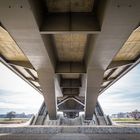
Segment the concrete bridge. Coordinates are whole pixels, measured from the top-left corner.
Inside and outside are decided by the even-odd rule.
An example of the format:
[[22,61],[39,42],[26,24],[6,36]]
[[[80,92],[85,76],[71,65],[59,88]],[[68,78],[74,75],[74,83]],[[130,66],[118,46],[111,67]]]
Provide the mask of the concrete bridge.
[[98,119],[100,123],[104,119],[104,125],[108,125],[109,119],[104,114],[97,100],[98,96],[134,67],[140,62],[140,11],[140,0],[58,0],[0,0],[0,48],[1,62],[22,78],[40,93],[44,98],[44,104],[40,110],[35,120],[42,118],[39,124],[44,124],[45,119],[46,120],[58,121],[58,111],[63,112],[64,118],[75,118],[79,117],[79,112],[84,112],[83,122],[92,122]]

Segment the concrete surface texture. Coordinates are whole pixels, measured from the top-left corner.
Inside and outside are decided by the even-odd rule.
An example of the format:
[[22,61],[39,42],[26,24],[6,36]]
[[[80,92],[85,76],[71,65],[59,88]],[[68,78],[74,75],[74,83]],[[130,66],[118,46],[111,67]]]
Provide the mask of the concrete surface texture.
[[113,140],[111,139],[118,140],[139,140],[140,134],[140,128],[138,127],[104,127],[106,126],[98,127],[83,127],[79,126],[69,127],[65,126],[57,127],[45,127],[37,126],[35,127],[1,127],[0,130],[0,140],[42,140]]
[[112,122],[110,118],[108,117],[110,116],[106,116],[103,111],[99,103],[100,102],[97,102],[95,110],[93,116],[92,120],[85,120],[85,116],[83,112],[83,114],[81,114],[75,118],[76,117],[72,118],[70,117],[72,116],[66,117],[62,114],[58,114],[56,120],[50,120],[48,115],[47,108],[45,104],[46,103],[43,103],[37,115],[31,118],[30,123],[30,125],[50,125],[48,126],[52,125],[55,126],[64,125],[68,126],[73,125],[84,125],[82,126],[88,125],[92,126],[93,125],[112,125]]
[[[67,117],[76,117],[80,111],[85,111],[85,120],[92,120],[96,105],[98,96],[111,85],[137,64],[140,60],[139,58],[140,54],[139,40],[140,30],[139,24],[140,14],[140,0],[58,0],[0,0],[0,32],[2,35],[0,39],[0,50],[5,63],[17,72],[36,89],[43,95],[50,120],[57,120],[57,112],[61,110]],[[17,57],[15,59],[15,53]]]
[[[140,0],[0,0],[0,33],[2,34],[0,37],[0,50],[2,53],[0,59],[3,63],[26,81],[42,94],[44,98],[44,104],[34,122],[35,122],[36,126],[22,127],[0,127],[0,140],[17,140],[35,139],[44,140],[46,139],[51,140],[79,140],[77,139],[86,140],[140,140],[140,127],[106,127],[76,126],[81,121],[77,120],[75,121],[62,118],[62,125],[75,125],[73,126],[61,126],[59,120],[57,120],[57,112],[59,111],[63,112],[65,117],[72,119],[77,117],[82,110],[85,114],[84,121],[90,122],[94,119],[98,124],[105,125],[108,123],[101,110],[96,114],[97,99],[99,95],[140,62],[140,49],[139,45],[140,25]],[[51,125],[42,127],[43,124]]]
[[10,134],[4,135],[6,134],[1,134],[0,136],[0,140],[113,140],[111,139],[116,140],[139,140],[140,134],[125,134],[121,135],[117,134],[108,134],[110,135],[105,134],[99,135],[101,134],[91,134],[93,135],[85,134],[87,135],[83,134],[61,134],[53,135],[41,134],[35,135],[37,134],[33,135],[31,134],[27,136],[28,135],[20,134]]

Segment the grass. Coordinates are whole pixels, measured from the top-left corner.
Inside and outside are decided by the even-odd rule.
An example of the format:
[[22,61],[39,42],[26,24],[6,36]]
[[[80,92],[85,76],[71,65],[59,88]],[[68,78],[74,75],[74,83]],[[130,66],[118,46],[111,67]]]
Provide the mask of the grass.
[[0,124],[18,124],[27,122],[29,119],[30,118],[11,118],[13,119],[5,118],[0,118]]
[[136,120],[132,118],[112,118],[112,121],[117,122],[135,122],[140,123],[140,119],[138,120]]

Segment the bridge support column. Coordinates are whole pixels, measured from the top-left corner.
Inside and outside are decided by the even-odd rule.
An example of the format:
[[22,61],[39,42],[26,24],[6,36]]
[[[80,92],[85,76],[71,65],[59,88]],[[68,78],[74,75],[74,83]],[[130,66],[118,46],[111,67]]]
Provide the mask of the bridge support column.
[[103,73],[104,75],[104,70],[98,69],[89,69],[87,73],[87,90],[85,98],[87,99],[85,99],[86,103],[85,114],[85,119],[89,120],[92,119],[96,104],[99,93],[100,87],[102,81]]
[[[51,52],[52,50],[52,44],[51,44],[48,36],[45,36],[45,39],[44,37],[40,35],[39,27],[39,23],[40,21],[35,16],[35,11],[39,9],[39,5],[35,5],[35,3],[29,3],[31,2],[27,0],[21,1],[22,0],[17,1],[13,0],[13,1],[6,0],[0,2],[0,18],[1,22],[5,27],[8,31],[14,40],[16,40],[17,45],[18,45],[27,57],[33,66],[36,70],[38,74],[39,82],[43,91],[43,94],[47,108],[50,119],[56,119],[56,103],[55,88],[54,77],[55,73],[54,71],[55,63]],[[12,5],[12,8],[9,8],[9,5]],[[22,8],[20,8],[20,5],[22,5]],[[38,13],[38,17],[41,16]]]

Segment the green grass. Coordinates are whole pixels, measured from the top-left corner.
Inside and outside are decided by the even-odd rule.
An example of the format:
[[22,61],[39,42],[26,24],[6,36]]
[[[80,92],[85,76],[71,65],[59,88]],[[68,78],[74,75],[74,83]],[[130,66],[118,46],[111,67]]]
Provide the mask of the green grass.
[[11,124],[24,123],[28,121],[30,119],[28,118],[11,118],[13,119],[5,118],[0,118],[0,124],[10,124],[11,122]]
[[112,118],[112,121],[117,122],[140,122],[140,118],[139,120],[136,120],[132,118]]

